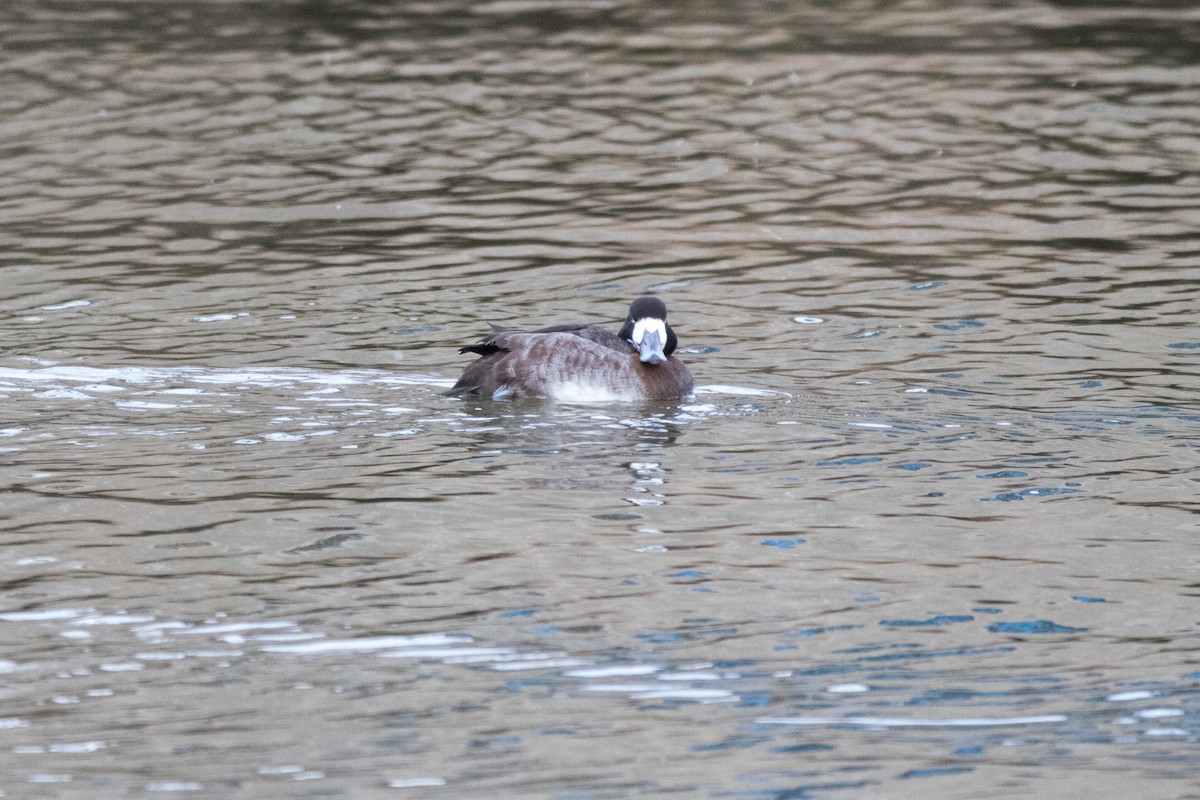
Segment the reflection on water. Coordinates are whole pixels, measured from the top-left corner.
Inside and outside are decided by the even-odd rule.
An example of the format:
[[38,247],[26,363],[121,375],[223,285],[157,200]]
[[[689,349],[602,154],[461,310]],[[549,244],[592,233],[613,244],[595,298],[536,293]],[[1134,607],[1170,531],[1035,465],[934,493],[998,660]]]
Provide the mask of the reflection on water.
[[[79,755],[119,749],[141,726],[132,720],[112,721],[110,709],[137,695],[144,715],[167,715],[171,724],[156,723],[159,745],[175,752],[168,764],[144,773],[148,791],[180,774],[204,774],[211,752],[187,745],[200,731],[245,755],[222,780],[251,795],[282,779],[331,780],[354,786],[366,777],[377,786],[419,780],[435,785],[473,784],[485,791],[504,791],[523,784],[517,777],[475,775],[471,762],[422,758],[448,741],[457,752],[493,760],[505,753],[518,764],[557,753],[556,741],[602,737],[611,743],[587,760],[588,769],[616,770],[642,746],[663,746],[658,736],[620,734],[611,727],[620,719],[653,715],[673,727],[700,726],[689,747],[693,755],[751,751],[785,775],[801,752],[806,789],[835,788],[812,778],[845,771],[837,764],[867,743],[890,737],[882,757],[855,771],[859,789],[892,778],[971,774],[995,756],[1032,765],[1079,761],[1062,749],[1100,746],[1121,754],[1134,745],[1158,744],[1153,775],[1187,775],[1191,756],[1161,751],[1170,742],[1193,743],[1200,730],[1191,684],[1141,681],[1136,689],[1081,684],[1032,671],[1008,669],[1026,651],[1060,648],[1071,641],[1060,636],[1039,645],[1022,638],[998,644],[949,648],[902,639],[876,646],[857,646],[860,625],[780,630],[771,635],[776,651],[796,650],[801,643],[812,653],[802,668],[779,669],[796,655],[680,663],[669,656],[674,635],[657,634],[616,658],[547,648],[562,632],[531,624],[527,646],[496,646],[459,632],[333,638],[286,619],[184,621],[83,608],[0,614],[0,623],[23,642],[56,635],[55,666],[4,661],[3,669],[15,687],[31,693],[29,712],[0,721],[18,756],[65,770]],[[553,778],[558,785],[617,789],[610,779],[588,778],[576,756]],[[913,748],[933,748],[938,766],[894,774]],[[327,707],[329,716],[300,743],[278,729],[303,727],[312,709]],[[977,619],[967,616],[910,622],[926,635]],[[741,633],[736,622],[725,630],[695,629],[690,636],[709,643]],[[269,744],[264,749],[261,729],[247,714],[268,714],[273,722]],[[536,622],[535,610],[513,610],[495,617]],[[481,715],[502,726],[478,731]],[[761,715],[766,708],[800,713],[793,716]],[[366,771],[351,779],[341,761]],[[371,738],[355,734],[364,727],[380,731]],[[30,783],[58,773],[29,773]],[[254,685],[268,688],[268,697],[255,697]],[[335,763],[319,753],[338,752]]]
[[[1199,417],[1195,411],[1196,66],[1194,16],[1174,4],[973,7],[937,2],[845,6],[508,2],[396,4],[52,3],[14,0],[0,29],[0,243],[0,569],[6,597],[0,612],[0,792],[12,797],[108,797],[179,792],[228,797],[800,797],[1086,793],[1102,774],[1108,795],[1189,797],[1200,725],[1193,574]],[[658,405],[509,403],[442,398],[463,363],[455,349],[497,323],[594,320],[617,327],[630,295],[664,293],[699,391],[687,403]]]

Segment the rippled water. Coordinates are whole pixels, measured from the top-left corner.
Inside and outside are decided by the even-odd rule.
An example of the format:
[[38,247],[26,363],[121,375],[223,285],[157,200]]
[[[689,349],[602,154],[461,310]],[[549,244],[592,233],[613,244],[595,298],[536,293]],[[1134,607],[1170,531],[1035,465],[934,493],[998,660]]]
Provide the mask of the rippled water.
[[[1193,797],[1200,714],[1197,565],[1200,152],[1200,14],[1187,3],[759,3],[277,3],[12,0],[0,15],[0,580],[0,792],[9,797],[549,797]],[[468,402],[440,397],[467,359],[456,352],[493,322],[618,321],[631,297],[649,290],[665,297],[699,388],[693,401],[657,406]]]

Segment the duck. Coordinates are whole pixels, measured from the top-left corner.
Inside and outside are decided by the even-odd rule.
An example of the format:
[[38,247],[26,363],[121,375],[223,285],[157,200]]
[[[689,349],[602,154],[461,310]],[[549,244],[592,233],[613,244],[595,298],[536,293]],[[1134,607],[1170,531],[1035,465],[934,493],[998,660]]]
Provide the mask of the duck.
[[467,365],[458,381],[444,395],[451,397],[481,396],[498,400],[523,397],[538,397],[563,401],[668,401],[686,399],[694,391],[694,381],[686,365],[673,355],[678,343],[676,332],[667,322],[667,308],[661,299],[646,295],[633,300],[620,330],[615,334],[596,324],[559,324],[532,330],[492,326],[492,332],[476,343],[461,347],[459,353],[475,353],[480,357]]

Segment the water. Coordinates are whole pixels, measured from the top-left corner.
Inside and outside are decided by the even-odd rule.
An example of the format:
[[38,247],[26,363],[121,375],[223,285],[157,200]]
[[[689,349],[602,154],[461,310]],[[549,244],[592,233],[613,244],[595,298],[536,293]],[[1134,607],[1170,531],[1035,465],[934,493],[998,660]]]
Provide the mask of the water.
[[[1196,12],[1183,5],[745,4],[426,4],[15,3],[0,26],[0,481],[0,790],[8,797],[657,797],[1192,797],[1200,719],[1196,639],[1198,265]],[[655,406],[467,402],[442,398],[487,322],[619,320],[630,298],[649,290],[665,298],[699,388],[693,401]]]

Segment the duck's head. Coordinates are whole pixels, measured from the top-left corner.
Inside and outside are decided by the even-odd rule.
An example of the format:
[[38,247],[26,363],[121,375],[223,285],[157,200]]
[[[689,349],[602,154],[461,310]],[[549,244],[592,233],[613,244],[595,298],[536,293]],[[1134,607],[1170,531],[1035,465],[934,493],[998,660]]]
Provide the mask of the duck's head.
[[666,321],[667,311],[664,303],[656,297],[640,297],[632,303],[619,336],[638,351],[640,361],[652,365],[663,363],[677,347],[677,337]]

